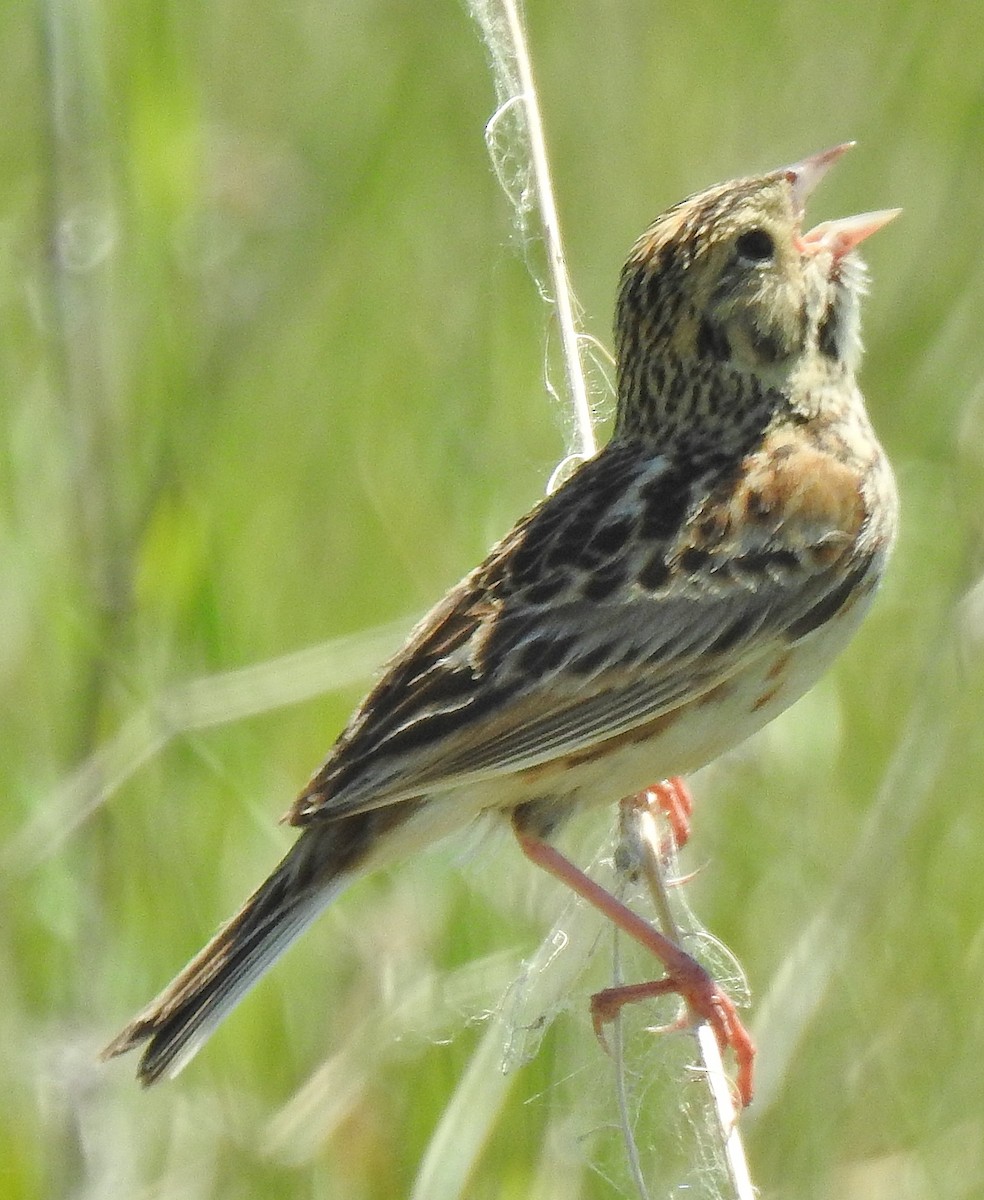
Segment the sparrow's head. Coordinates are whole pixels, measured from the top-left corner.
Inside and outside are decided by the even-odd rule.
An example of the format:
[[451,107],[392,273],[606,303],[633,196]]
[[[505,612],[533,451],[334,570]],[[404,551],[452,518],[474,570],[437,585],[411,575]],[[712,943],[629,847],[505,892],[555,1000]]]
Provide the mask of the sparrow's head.
[[899,213],[889,209],[825,223],[804,234],[801,227],[806,198],[832,163],[849,147],[847,143],[766,175],[721,184],[681,202],[659,217],[633,248],[622,275],[616,315],[616,343],[619,383],[619,428],[646,428],[666,434],[687,409],[687,421],[729,390],[721,381],[731,381],[741,394],[741,379],[753,381],[752,388],[782,394],[799,371],[816,359],[826,369],[854,374],[860,355],[859,300],[864,289],[865,269],[855,250],[859,243]]

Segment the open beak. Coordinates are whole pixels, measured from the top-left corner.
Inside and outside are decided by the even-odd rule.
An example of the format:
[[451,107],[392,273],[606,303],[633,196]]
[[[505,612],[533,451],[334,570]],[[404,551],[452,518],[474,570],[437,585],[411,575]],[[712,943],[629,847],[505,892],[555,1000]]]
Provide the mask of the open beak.
[[881,210],[821,223],[797,239],[797,246],[802,254],[812,255],[829,250],[835,262],[843,258],[866,238],[900,215],[901,208]]
[[806,202],[815,188],[833,164],[848,150],[857,145],[852,140],[820,152],[784,169],[784,173],[792,186],[793,200],[798,215],[802,220],[805,210]]
[[[902,210],[897,208],[876,211],[822,223],[796,239],[797,250],[806,255],[814,255],[824,252],[830,253],[835,263],[847,255],[865,239],[899,215]],[[846,142],[811,156],[786,168],[784,172],[792,187],[794,205],[801,220],[807,199],[822,178],[843,153],[854,146],[855,142]]]

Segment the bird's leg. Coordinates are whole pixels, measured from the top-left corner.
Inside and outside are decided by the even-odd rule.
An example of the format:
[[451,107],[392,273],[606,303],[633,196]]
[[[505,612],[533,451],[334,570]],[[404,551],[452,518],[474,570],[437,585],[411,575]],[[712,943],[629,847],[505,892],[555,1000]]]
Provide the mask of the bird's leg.
[[612,894],[595,882],[549,843],[527,831],[514,819],[514,830],[522,850],[529,859],[564,883],[662,962],[667,974],[664,979],[603,990],[592,998],[592,1017],[599,1036],[605,1022],[613,1019],[624,1004],[672,992],[678,993],[688,1006],[695,1020],[706,1020],[713,1030],[722,1049],[730,1046],[735,1056],[737,1068],[736,1088],[742,1105],[747,1107],[752,1097],[754,1044],[740,1020],[734,1003],[698,962]]
[[[649,787],[643,795],[662,812],[670,827],[673,843],[678,850],[688,843],[691,833],[691,816],[693,812],[694,802],[692,794],[684,779],[680,776],[673,776]],[[665,853],[661,847],[661,853]]]

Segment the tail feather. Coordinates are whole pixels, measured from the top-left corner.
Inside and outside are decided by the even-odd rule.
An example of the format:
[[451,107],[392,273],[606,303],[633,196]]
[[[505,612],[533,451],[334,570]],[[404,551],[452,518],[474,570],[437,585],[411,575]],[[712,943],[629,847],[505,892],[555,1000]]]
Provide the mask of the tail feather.
[[282,953],[358,873],[350,841],[347,846],[349,853],[340,855],[339,826],[309,827],[276,869],[236,914],[184,969],[171,984],[102,1051],[102,1059],[109,1059],[149,1042],[138,1067],[138,1077],[145,1086],[178,1073],[197,1052],[220,1023]]
[[149,1042],[138,1065],[138,1077],[145,1086],[179,1073],[223,1020],[280,955],[349,884],[369,868],[404,858],[454,829],[473,816],[452,796],[445,801],[420,798],[347,816],[341,820],[313,820],[268,879],[164,991],[103,1050],[101,1057],[107,1060]]

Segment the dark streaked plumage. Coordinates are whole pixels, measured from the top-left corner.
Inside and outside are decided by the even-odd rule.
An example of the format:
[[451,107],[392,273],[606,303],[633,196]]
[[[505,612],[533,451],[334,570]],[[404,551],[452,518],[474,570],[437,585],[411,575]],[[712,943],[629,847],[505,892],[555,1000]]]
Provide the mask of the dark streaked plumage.
[[865,276],[853,248],[894,214],[871,214],[799,232],[804,198],[840,149],[766,175],[721,185],[682,202],[660,217],[634,247],[621,276],[616,317],[618,412],[611,442],[538,506],[413,631],[290,810],[288,820],[304,832],[282,863],[237,915],[105,1052],[110,1057],[149,1040],[139,1071],[144,1083],[179,1068],[283,949],[352,878],[464,824],[486,808],[511,812],[527,853],[578,804],[616,801],[658,779],[694,770],[754,732],[804,692],[851,636],[880,577],[894,536],[897,505],[891,473],[868,422],[854,376],[860,355],[858,303]]

